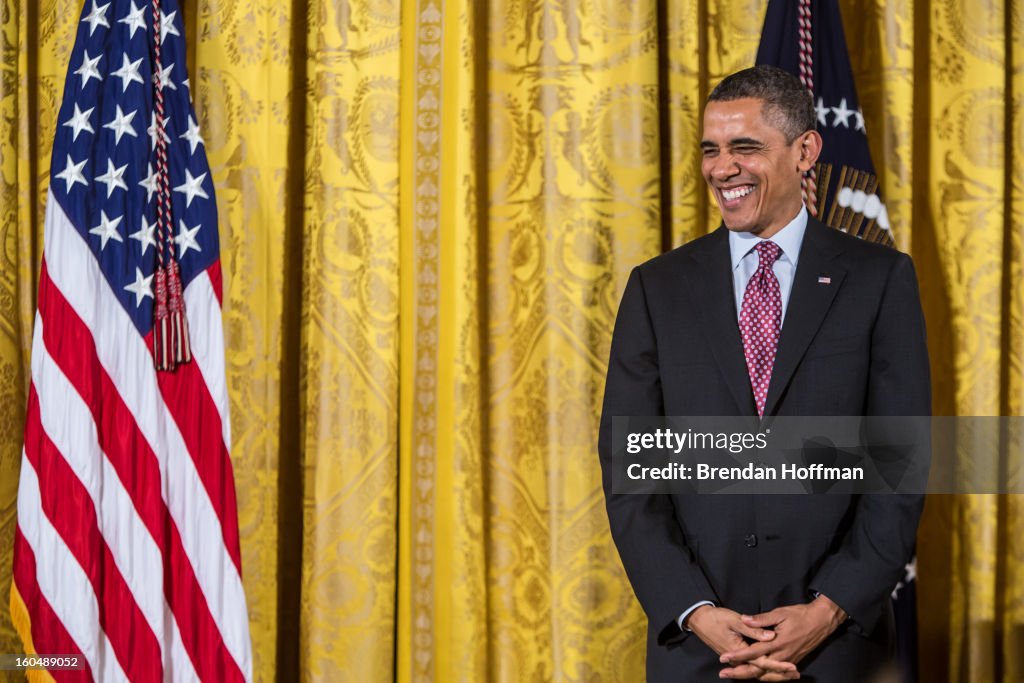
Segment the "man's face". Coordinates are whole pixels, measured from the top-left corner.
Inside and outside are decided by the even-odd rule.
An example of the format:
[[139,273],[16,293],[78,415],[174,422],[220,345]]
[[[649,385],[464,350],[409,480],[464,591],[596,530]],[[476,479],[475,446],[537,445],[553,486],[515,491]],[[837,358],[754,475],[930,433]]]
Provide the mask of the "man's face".
[[718,204],[724,223],[729,230],[754,233],[766,238],[777,232],[797,215],[802,201],[801,178],[804,172],[813,166],[820,148],[820,137],[815,131],[808,131],[788,144],[784,133],[766,121],[762,114],[762,100],[748,98],[729,101],[710,101],[705,108],[704,120],[702,173]]

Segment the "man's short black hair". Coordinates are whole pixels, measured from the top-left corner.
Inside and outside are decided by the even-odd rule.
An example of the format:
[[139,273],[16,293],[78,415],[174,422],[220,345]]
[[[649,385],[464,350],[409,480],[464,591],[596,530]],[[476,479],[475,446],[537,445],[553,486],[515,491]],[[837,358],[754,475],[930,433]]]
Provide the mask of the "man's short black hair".
[[784,133],[789,144],[800,135],[815,128],[816,116],[812,95],[796,76],[780,68],[767,65],[760,65],[745,69],[728,76],[717,85],[708,97],[708,102],[752,98],[762,100],[762,114],[767,122]]

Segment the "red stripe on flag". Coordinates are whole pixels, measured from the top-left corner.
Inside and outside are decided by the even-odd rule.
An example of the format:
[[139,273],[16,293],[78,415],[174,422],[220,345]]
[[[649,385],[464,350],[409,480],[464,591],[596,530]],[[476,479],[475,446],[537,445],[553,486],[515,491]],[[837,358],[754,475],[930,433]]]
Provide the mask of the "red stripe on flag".
[[[177,425],[208,496],[220,521],[225,546],[240,576],[241,563],[235,487],[230,455],[223,439],[222,425],[218,409],[209,392],[197,363],[180,364],[174,372],[158,372],[157,377],[164,402]],[[152,333],[147,338],[147,345],[152,349]]]
[[157,459],[106,371],[99,362],[91,333],[50,279],[45,260],[40,273],[39,310],[44,320],[43,335],[45,344],[51,356],[88,406],[96,422],[101,447],[129,494],[141,519],[163,553],[165,594],[181,633],[183,645],[191,658],[198,675],[202,680],[243,681],[244,677],[224,643],[182,544],[180,536],[161,494],[162,488]]
[[206,272],[209,278],[219,306],[223,308],[223,279],[221,263],[219,259],[207,268]]
[[[32,641],[37,654],[43,655],[72,654],[81,654],[79,649],[64,627],[47,600],[40,591],[36,579],[36,559],[31,547],[23,536],[20,528],[16,528],[14,542],[13,580],[31,618],[31,629]],[[51,675],[58,681],[66,681],[70,683],[87,682],[93,680],[91,670],[84,657],[80,657],[84,669],[52,671]]]
[[[177,527],[171,524],[169,531],[173,548],[180,550],[172,554],[170,572],[164,572],[165,591],[171,604],[182,636],[183,645],[191,657],[196,671],[200,679],[228,683],[245,683],[245,678],[234,659],[226,647],[203,597],[182,549],[182,543]],[[192,578],[191,582],[181,580],[179,572]]]
[[139,609],[98,527],[95,508],[89,494],[56,447],[45,434],[41,426],[38,397],[32,385],[28,401],[25,436],[25,454],[38,476],[43,511],[87,575],[99,602],[100,623],[124,671],[132,681],[162,681],[162,667],[160,647],[148,623]]

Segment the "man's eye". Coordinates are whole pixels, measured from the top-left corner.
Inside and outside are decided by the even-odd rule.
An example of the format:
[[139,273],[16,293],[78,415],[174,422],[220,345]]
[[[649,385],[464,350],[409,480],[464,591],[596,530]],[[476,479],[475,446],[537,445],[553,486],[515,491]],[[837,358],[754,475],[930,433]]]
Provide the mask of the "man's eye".
[[705,157],[714,156],[718,151],[717,149],[709,148],[705,148],[702,150],[704,158]]
[[750,154],[755,152],[758,148],[751,146],[738,146],[740,147],[735,147],[733,151],[739,154]]

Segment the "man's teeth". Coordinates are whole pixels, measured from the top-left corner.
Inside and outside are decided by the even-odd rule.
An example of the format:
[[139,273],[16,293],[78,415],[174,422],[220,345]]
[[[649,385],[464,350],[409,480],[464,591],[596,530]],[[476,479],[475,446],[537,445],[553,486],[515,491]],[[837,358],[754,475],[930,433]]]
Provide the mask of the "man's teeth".
[[723,190],[722,193],[727,200],[734,200],[745,196],[751,193],[753,190],[753,186],[746,186],[730,190]]

